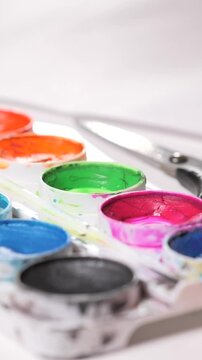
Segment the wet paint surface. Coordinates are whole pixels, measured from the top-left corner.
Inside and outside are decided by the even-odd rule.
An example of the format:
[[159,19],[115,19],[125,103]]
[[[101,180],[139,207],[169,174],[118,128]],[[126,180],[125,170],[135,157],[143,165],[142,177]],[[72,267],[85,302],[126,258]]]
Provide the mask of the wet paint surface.
[[102,218],[109,228],[113,237],[131,246],[158,250],[162,250],[162,242],[169,228],[173,225],[183,224],[202,213],[202,200],[192,196],[168,192],[154,191],[141,192],[127,193],[116,196],[104,202],[101,209]]
[[13,112],[12,111],[0,110],[0,137],[15,135],[15,134],[20,133],[31,130],[32,128],[32,121],[29,117],[24,114]]
[[171,238],[169,242],[169,245],[171,249],[183,255],[193,258],[201,258],[202,256],[202,228],[198,228],[191,230],[192,231],[183,232],[175,237]]
[[21,135],[23,136],[12,137],[14,138],[0,140],[0,157],[7,160],[16,160],[23,163],[28,162],[34,163],[41,162],[53,162],[59,160],[64,160],[69,161],[74,159],[79,154],[84,152],[84,145],[78,142],[72,140],[54,136],[36,135]]
[[43,175],[43,181],[50,186],[62,190],[74,192],[89,193],[103,193],[116,192],[138,184],[144,183],[144,176],[138,169],[128,168],[117,164],[109,163],[75,163],[64,165],[48,171]]
[[62,228],[46,223],[38,221],[9,220],[5,220],[0,222],[0,256],[3,257],[7,255],[6,248],[14,254],[15,253],[23,255],[35,255],[45,253],[53,252],[60,249],[64,248],[70,242],[68,237],[66,233]]
[[187,221],[191,218],[202,212],[202,200],[189,196],[183,196],[182,194],[176,195],[168,194],[159,192],[159,194],[148,192],[141,194],[135,193],[131,195],[125,194],[121,197],[114,198],[107,202],[102,208],[103,213],[107,216],[118,221],[133,222],[137,219],[146,219],[150,222],[155,219],[160,222],[167,222],[171,224],[179,224]]
[[132,271],[122,264],[107,260],[95,258],[66,258],[50,260],[34,265],[24,271],[21,277],[21,281],[25,284],[33,288],[45,291],[46,292],[64,294],[95,294],[116,289],[123,286],[132,280],[133,276]]

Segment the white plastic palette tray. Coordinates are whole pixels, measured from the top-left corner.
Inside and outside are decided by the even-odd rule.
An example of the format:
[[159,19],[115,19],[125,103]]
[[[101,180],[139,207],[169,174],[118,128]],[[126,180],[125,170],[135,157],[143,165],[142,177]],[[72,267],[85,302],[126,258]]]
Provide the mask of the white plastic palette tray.
[[[202,316],[201,301],[202,289],[200,285],[197,284],[190,289],[188,286],[182,298],[187,300],[177,307],[176,311],[172,315],[170,314],[162,319],[157,316],[155,320],[150,321],[143,325],[135,332],[134,336],[131,340],[131,346],[127,349],[107,355],[99,356],[99,359],[107,360],[124,359],[132,360],[136,356],[140,355],[142,359],[147,357],[149,351],[153,348],[154,354],[155,357],[155,342],[144,343],[146,341],[156,339],[163,336],[200,327],[202,324]],[[1,107],[10,108],[25,112],[30,115],[36,120],[34,124],[34,131],[40,134],[49,134],[60,135],[84,141],[82,137],[75,128],[75,123],[73,118],[64,114],[58,115],[53,112],[36,110],[23,106],[19,106],[8,104],[2,104]],[[12,349],[9,341],[0,337],[0,350],[1,358],[7,360],[22,359],[31,360],[38,359],[17,346],[19,345],[12,342]],[[111,161],[114,160],[88,141],[85,140],[85,143],[87,151],[87,156],[89,160]],[[138,161],[133,160],[133,165],[141,167]],[[166,348],[166,341],[164,340],[160,343]],[[195,331],[196,337],[199,335],[198,331]],[[166,184],[166,188],[170,188],[170,185]],[[143,341],[144,345],[136,345],[142,343]],[[185,340],[188,335],[184,335]],[[95,360],[96,356],[91,359]],[[131,166],[131,158],[129,162]],[[153,357],[150,352],[150,357]],[[160,285],[160,292],[162,288]]]

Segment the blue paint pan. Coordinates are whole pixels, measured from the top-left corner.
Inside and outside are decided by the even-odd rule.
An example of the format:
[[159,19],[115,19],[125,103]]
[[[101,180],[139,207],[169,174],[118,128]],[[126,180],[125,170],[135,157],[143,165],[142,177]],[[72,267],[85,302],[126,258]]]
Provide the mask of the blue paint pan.
[[0,194],[0,220],[8,219],[11,218],[12,211],[12,207],[11,202],[8,197],[7,197],[1,193]]
[[190,223],[185,226],[181,226],[168,235],[164,242],[163,257],[165,262],[171,269],[174,272],[179,276],[194,279],[202,279],[202,226],[201,222],[197,223]]
[[69,236],[61,227],[44,222],[33,220],[2,220],[0,223],[0,280],[14,280],[18,272],[24,264],[31,262],[36,259],[46,257],[52,255],[61,251],[72,243]]

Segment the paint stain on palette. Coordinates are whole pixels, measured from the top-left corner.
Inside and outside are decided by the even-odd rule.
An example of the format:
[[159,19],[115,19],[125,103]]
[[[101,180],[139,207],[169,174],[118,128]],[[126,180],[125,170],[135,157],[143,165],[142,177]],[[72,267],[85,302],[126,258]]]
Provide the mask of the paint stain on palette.
[[1,170],[6,169],[9,167],[9,163],[5,161],[2,161],[1,159],[0,164],[0,168]]

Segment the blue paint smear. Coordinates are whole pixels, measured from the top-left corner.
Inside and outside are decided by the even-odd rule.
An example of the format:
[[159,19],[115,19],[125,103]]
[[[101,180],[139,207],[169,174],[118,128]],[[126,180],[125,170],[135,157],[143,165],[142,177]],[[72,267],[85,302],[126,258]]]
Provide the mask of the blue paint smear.
[[169,244],[171,248],[172,249],[181,254],[192,258],[201,258],[202,256],[202,228],[198,228],[200,229],[195,229],[190,231],[184,232],[183,232],[177,236],[173,237],[170,241]]
[[0,223],[0,248],[6,248],[14,252],[19,254],[30,255],[47,253],[51,253],[59,250],[67,246],[70,242],[69,235],[61,228],[55,225],[49,224],[44,222],[33,220],[2,220]]

